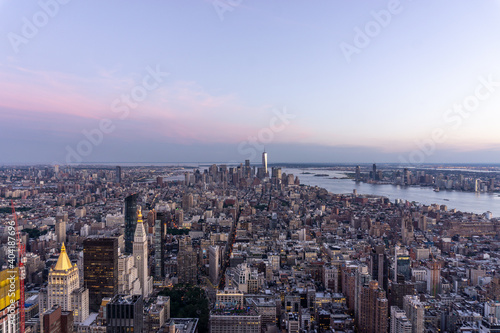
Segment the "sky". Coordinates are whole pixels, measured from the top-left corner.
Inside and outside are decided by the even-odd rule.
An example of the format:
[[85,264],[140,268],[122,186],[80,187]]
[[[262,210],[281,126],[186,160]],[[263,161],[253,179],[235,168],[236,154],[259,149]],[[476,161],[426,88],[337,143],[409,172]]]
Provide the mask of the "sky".
[[500,1],[362,0],[357,1],[307,0],[143,0],[139,1],[55,0],[24,1],[0,0],[0,164],[31,163],[65,164],[107,162],[238,162],[249,159],[257,163],[265,148],[270,163],[289,162],[357,163],[500,163]]

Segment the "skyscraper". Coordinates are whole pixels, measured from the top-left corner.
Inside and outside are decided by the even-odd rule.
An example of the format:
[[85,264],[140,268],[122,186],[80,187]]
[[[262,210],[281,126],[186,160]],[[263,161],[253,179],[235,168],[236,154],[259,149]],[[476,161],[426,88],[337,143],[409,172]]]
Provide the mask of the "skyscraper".
[[137,218],[137,198],[139,194],[135,193],[125,198],[125,206],[124,210],[125,212],[124,216],[125,224],[125,253],[132,254],[133,250],[134,233],[136,228]]
[[388,291],[388,276],[389,272],[388,263],[387,257],[385,253],[385,245],[376,245],[372,251],[370,259],[371,259],[371,274],[373,279],[378,281],[379,285],[385,290]]
[[403,304],[403,308],[406,313],[407,317],[410,321],[412,325],[412,333],[424,333],[424,305],[420,301],[418,296],[413,296],[407,295],[409,296],[404,296]]
[[383,290],[379,286],[377,281],[371,280],[369,284],[362,287],[360,297],[360,310],[358,326],[359,332],[372,333],[387,332],[388,327],[387,317],[388,319],[388,301]]
[[406,216],[403,216],[401,220],[401,227],[402,243],[405,245],[410,245],[414,238],[413,223],[412,223],[410,218]]
[[390,290],[389,300],[390,302],[390,306],[396,306],[402,309],[403,307],[403,300],[405,296],[409,295],[413,295],[416,293],[415,284],[414,282],[406,281],[402,274],[398,274],[396,280],[391,283]]
[[[19,269],[15,267],[14,273],[15,277],[12,281],[12,274],[13,270],[7,269],[0,271],[0,313],[3,313],[0,317],[0,331],[4,333],[16,333],[20,331],[20,306],[19,302],[20,298],[20,290]],[[12,292],[11,289],[12,284],[15,285],[16,292]]]
[[218,246],[210,246],[208,250],[209,256],[209,273],[210,279],[213,284],[217,284],[218,282],[219,275],[220,269],[220,247]]
[[188,194],[184,194],[182,198],[182,207],[184,211],[188,212],[194,205],[194,198],[192,193],[186,193]]
[[55,231],[57,239],[57,242],[61,244],[65,242],[66,242],[66,235],[67,223],[63,220],[57,220],[57,218],[56,217],[55,227]]
[[432,260],[432,261],[428,263],[428,267],[426,267],[427,273],[427,290],[430,295],[435,296],[440,292],[440,285],[441,267],[440,263],[435,260]]
[[[411,270],[410,266],[411,260],[408,250],[404,247],[401,247],[397,245],[395,246],[394,271],[393,280],[397,280],[397,275],[402,274],[406,280],[411,280]],[[406,227],[402,227],[402,228],[406,230]],[[402,223],[405,225],[407,223]]]
[[85,285],[89,290],[89,307],[92,312],[98,312],[103,297],[112,297],[117,293],[118,287],[118,238],[108,238],[91,236],[84,241],[84,279]]
[[282,172],[281,168],[277,167],[273,167],[272,170],[272,178],[275,178],[281,180],[282,176]]
[[245,160],[245,165],[243,177],[247,178],[251,176],[252,174],[250,163],[250,160]]
[[68,213],[63,211],[60,207],[59,210],[56,215],[55,230],[57,241],[60,244],[66,242],[66,236],[68,217]]
[[396,264],[397,266],[397,273],[396,278],[397,280],[397,275],[403,275],[405,280],[410,280],[411,278],[411,271],[410,264],[411,260],[409,256],[410,255],[398,255]]
[[115,182],[117,183],[121,183],[122,179],[122,170],[120,166],[116,166]]
[[154,247],[155,249],[155,272],[154,274],[157,279],[160,279],[165,276],[164,262],[165,260],[165,243],[167,228],[167,212],[157,212],[157,217],[155,221]]
[[66,252],[65,245],[62,243],[61,252],[55,267],[50,269],[48,280],[47,294],[41,297],[47,297],[47,309],[41,310],[47,310],[57,305],[61,307],[62,311],[73,311],[74,315],[74,321],[78,323],[85,321],[89,315],[89,290],[80,286],[79,270],[76,264],[72,264]]
[[403,184],[407,185],[410,184],[410,174],[408,169],[406,168],[404,168],[403,171]]
[[264,151],[262,154],[262,166],[264,170],[264,174],[266,175],[268,174],[267,163],[267,153]]
[[179,283],[197,284],[197,273],[198,269],[197,264],[197,256],[193,249],[191,239],[189,236],[185,236],[185,237],[179,240],[179,250],[177,258],[178,269],[177,270],[178,279]]
[[152,285],[152,280],[149,275],[148,264],[148,250],[147,235],[145,231],[144,224],[142,218],[142,214],[140,206],[137,213],[138,217],[137,224],[134,236],[133,250],[133,254],[135,259],[135,265],[138,270],[138,274],[142,292],[144,298],[148,297],[151,291]]

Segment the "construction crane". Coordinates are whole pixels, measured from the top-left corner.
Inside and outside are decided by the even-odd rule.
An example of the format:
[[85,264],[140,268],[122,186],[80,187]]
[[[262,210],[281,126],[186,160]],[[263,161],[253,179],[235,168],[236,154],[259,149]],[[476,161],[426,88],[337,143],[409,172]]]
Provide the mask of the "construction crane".
[[20,325],[19,332],[24,333],[25,331],[25,296],[24,289],[25,269],[24,265],[26,262],[25,252],[25,248],[21,240],[21,236],[19,230],[17,215],[15,211],[13,200],[11,200],[12,213],[14,218],[15,223],[15,227],[16,239],[18,250],[18,269],[19,275],[20,295],[19,304],[20,322],[19,320]]

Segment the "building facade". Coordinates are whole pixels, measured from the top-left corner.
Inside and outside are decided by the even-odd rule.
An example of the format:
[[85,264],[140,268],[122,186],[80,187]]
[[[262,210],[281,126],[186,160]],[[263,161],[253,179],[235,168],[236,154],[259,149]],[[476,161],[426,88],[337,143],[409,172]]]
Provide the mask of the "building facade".
[[210,333],[261,333],[261,316],[253,310],[249,310],[245,312],[227,309],[225,310],[214,310],[210,315]]
[[149,275],[148,258],[148,248],[147,235],[144,226],[141,209],[139,208],[137,215],[138,217],[134,238],[133,249],[133,254],[138,275],[141,289],[143,297],[145,298],[149,296],[152,290],[152,279]]
[[46,297],[46,303],[47,308],[40,308],[42,313],[58,305],[60,306],[62,311],[73,311],[73,320],[78,323],[85,321],[89,315],[89,290],[80,286],[79,270],[76,264],[72,264],[67,254],[64,243],[61,250],[57,263],[49,272],[46,294],[40,293],[42,298]]
[[137,220],[137,200],[139,194],[135,193],[125,198],[124,211],[125,229],[124,233],[125,243],[125,253],[132,254],[133,250],[133,243]]
[[106,332],[109,333],[138,332],[143,332],[144,325],[143,318],[143,312],[144,308],[142,295],[134,295],[130,296],[116,295],[106,306]]
[[118,238],[94,237],[89,237],[84,242],[84,281],[85,285],[89,290],[89,307],[91,312],[98,312],[103,297],[112,297],[117,294],[118,288]]

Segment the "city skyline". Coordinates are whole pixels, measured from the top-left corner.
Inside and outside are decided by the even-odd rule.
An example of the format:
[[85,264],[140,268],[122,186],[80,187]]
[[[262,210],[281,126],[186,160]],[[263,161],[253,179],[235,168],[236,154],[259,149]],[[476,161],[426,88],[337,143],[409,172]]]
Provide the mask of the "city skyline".
[[207,168],[144,165],[135,167],[61,166],[0,167],[0,198],[3,235],[0,279],[4,296],[0,310],[7,314],[0,319],[1,331],[11,333],[32,333],[40,330],[84,333],[129,330],[146,333],[178,331],[189,332],[334,332],[455,332],[462,331],[491,332],[500,329],[500,286],[498,254],[500,250],[500,180],[498,167],[475,166],[442,168],[405,168],[373,165],[313,168],[267,166],[267,155],[262,153],[262,164],[253,165],[247,160],[239,165],[211,165]]
[[500,25],[500,2],[471,3],[457,0],[452,7],[444,3],[400,1],[320,2],[313,7],[304,2],[232,1],[230,7],[220,7],[221,1],[176,2],[87,2],[43,0],[29,4],[3,0],[0,5],[0,95],[2,164],[29,163],[65,164],[80,163],[239,161],[248,159],[257,164],[265,147],[270,163],[300,162],[361,163],[500,163],[500,138],[495,126],[500,119],[497,111],[500,106],[500,48],[496,42]]

